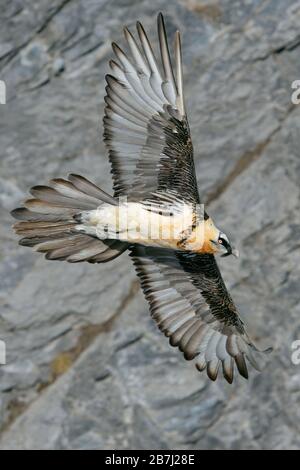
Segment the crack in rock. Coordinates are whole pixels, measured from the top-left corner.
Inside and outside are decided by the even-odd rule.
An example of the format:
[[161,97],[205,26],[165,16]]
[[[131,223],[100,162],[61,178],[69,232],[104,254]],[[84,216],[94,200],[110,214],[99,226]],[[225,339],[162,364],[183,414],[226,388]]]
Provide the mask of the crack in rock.
[[284,117],[278,126],[273,131],[263,142],[259,142],[254,148],[253,150],[246,151],[237,161],[234,167],[222,181],[212,190],[207,194],[206,200],[206,204],[208,205],[220,198],[223,193],[228,189],[239,176],[243,173],[256,161],[262,156],[265,150],[271,142],[274,137],[281,130],[284,123],[287,118],[295,108],[295,105],[291,105],[288,109]]

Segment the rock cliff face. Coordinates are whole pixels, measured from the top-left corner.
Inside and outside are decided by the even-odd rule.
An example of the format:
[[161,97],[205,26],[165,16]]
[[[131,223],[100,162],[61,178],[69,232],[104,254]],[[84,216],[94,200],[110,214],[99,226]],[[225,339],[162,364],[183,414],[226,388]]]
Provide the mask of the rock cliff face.
[[[8,365],[0,367],[1,414],[2,431],[0,447],[18,449],[150,448],[225,449],[299,448],[300,398],[300,367],[291,364],[292,342],[300,337],[300,107],[291,103],[291,83],[300,77],[300,2],[295,0],[229,0],[211,1],[185,0],[169,2],[162,0],[41,0],[1,1],[0,58],[0,79],[7,83],[7,105],[0,105],[1,150],[0,169],[0,338],[6,342]],[[225,279],[252,334],[262,346],[274,345],[275,351],[262,375],[252,371],[249,383],[238,377],[232,387],[221,381],[211,383],[173,349],[152,323],[132,266],[126,254],[106,266],[50,262],[18,245],[12,231],[9,210],[18,205],[28,187],[72,171],[86,175],[106,190],[111,191],[110,170],[102,138],[103,97],[111,39],[122,41],[122,25],[132,26],[139,18],[156,43],[156,13],[161,10],[165,13],[169,35],[178,28],[182,31],[186,98],[193,138],[199,186],[210,212],[240,248],[241,256],[238,261],[231,258],[220,261]]]

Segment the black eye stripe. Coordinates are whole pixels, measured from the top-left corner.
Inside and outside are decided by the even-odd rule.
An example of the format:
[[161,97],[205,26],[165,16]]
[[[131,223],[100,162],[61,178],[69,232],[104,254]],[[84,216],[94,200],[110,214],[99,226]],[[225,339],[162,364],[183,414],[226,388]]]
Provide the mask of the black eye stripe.
[[223,245],[226,249],[230,248],[230,244],[222,237],[219,237],[218,242]]

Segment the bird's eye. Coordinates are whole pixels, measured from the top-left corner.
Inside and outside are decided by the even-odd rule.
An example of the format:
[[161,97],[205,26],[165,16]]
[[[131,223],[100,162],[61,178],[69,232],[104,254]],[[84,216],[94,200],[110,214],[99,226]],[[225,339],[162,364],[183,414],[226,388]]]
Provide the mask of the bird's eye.
[[218,243],[226,248],[227,250],[230,249],[230,244],[228,239],[226,235],[225,234],[221,234],[218,239]]

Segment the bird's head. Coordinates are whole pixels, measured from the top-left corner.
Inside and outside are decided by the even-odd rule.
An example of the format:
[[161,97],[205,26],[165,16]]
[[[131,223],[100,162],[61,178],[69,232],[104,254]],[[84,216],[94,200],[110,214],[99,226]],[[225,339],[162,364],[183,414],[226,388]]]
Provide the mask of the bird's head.
[[206,235],[205,237],[208,242],[212,252],[217,254],[221,254],[222,257],[225,257],[231,255],[238,257],[239,253],[237,249],[233,248],[226,234],[221,231],[214,225],[213,221],[209,218],[206,225]]
[[239,253],[237,249],[232,247],[232,246],[227,236],[227,235],[222,232],[219,232],[217,240],[215,239],[210,240],[211,242],[216,248],[217,253],[221,253],[221,256],[224,257],[231,255],[238,257]]

